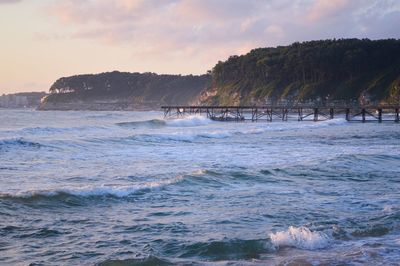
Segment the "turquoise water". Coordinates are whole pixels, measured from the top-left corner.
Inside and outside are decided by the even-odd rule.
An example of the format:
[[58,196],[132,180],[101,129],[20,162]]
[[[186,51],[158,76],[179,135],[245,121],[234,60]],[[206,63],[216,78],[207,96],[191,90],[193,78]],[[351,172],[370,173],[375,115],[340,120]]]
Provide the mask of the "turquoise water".
[[400,257],[400,125],[393,123],[349,123],[341,118],[322,122],[223,123],[210,121],[203,117],[189,117],[184,119],[163,121],[161,112],[40,112],[24,110],[0,110],[0,265],[7,265],[246,265],[286,265],[291,263],[301,265],[397,265]]

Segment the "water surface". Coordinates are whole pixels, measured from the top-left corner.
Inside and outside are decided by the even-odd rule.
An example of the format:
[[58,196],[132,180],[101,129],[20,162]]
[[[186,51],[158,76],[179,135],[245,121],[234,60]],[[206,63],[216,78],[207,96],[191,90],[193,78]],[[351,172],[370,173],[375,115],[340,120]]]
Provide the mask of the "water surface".
[[269,265],[295,263],[303,264],[396,265],[400,259],[400,125],[393,123],[349,123],[341,118],[322,122],[223,123],[210,121],[203,117],[190,117],[185,119],[164,121],[160,112],[42,112],[23,110],[0,110],[0,264],[32,265],[121,265],[205,265]]

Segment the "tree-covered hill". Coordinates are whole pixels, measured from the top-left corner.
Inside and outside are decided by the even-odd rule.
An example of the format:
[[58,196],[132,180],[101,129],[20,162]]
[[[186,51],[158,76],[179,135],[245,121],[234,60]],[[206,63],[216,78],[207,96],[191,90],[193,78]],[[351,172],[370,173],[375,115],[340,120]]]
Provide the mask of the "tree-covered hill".
[[313,41],[272,48],[259,48],[241,56],[232,56],[224,62],[218,62],[209,74],[199,76],[159,75],[152,73],[138,73],[114,72],[66,77],[58,79],[50,88],[50,94],[42,103],[40,109],[82,109],[105,110],[156,108],[162,105],[202,104],[207,105],[246,105],[282,102],[327,101],[343,100],[354,101],[396,103],[400,103],[400,40],[341,39],[337,40]]
[[218,62],[212,71],[212,79],[211,86],[201,95],[201,102],[205,104],[259,104],[284,100],[293,102],[320,99],[327,100],[343,100],[358,99],[362,96],[373,101],[383,101],[390,102],[397,101],[400,96],[400,40],[377,40],[341,39],[339,40],[313,41],[272,48],[263,48],[255,49],[245,55],[239,56],[231,56],[226,62]]
[[194,99],[209,85],[210,79],[209,75],[194,76],[192,75],[185,76],[177,75],[159,75],[152,73],[131,73],[114,71],[105,73],[81,75],[60,78],[50,87],[50,94],[41,104],[40,109],[124,109],[147,108],[154,108],[164,104],[187,104]]

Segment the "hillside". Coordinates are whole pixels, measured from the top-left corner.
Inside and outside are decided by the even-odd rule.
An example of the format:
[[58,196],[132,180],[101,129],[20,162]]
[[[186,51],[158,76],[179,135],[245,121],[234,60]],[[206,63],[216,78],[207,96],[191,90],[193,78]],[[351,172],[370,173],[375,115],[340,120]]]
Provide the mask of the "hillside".
[[232,56],[224,62],[218,62],[209,74],[200,76],[162,75],[151,73],[139,73],[113,72],[66,77],[58,79],[50,88],[50,95],[41,103],[40,110],[69,110],[73,109],[100,110],[122,110],[155,109],[162,105],[200,104],[205,105],[246,105],[282,102],[291,103],[310,101],[351,101],[396,103],[400,102],[400,40],[341,39],[337,40],[313,41],[272,48],[259,48],[241,56]]
[[391,102],[398,101],[400,94],[400,40],[381,40],[373,41],[366,39],[362,40],[354,39],[345,39],[343,40],[331,40],[296,43],[289,46],[281,46],[274,48],[263,48],[255,49],[245,55],[239,56],[231,56],[226,62],[220,62],[213,68],[211,85],[201,96],[199,102],[206,104],[262,104],[268,102],[288,101],[293,102],[312,100],[357,100],[362,97],[372,101],[380,101]]
[[177,75],[159,75],[152,73],[131,73],[114,71],[106,73],[97,74],[79,75],[60,78],[50,87],[50,94],[42,103],[38,109],[43,110],[126,110],[158,108],[161,104],[188,104],[194,99],[209,85],[210,79],[209,75],[194,76],[192,75],[185,76]]

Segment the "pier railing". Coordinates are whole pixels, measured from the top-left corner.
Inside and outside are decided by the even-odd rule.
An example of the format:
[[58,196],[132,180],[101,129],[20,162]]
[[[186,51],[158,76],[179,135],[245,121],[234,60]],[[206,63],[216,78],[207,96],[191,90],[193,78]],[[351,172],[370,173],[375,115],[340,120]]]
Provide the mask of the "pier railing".
[[164,118],[180,118],[189,115],[205,115],[212,120],[221,121],[250,121],[254,122],[261,121],[267,121],[271,122],[275,120],[286,121],[290,120],[305,121],[321,121],[331,119],[340,116],[344,116],[347,121],[353,121],[368,122],[373,121],[382,122],[386,121],[399,122],[400,118],[399,113],[400,105],[358,105],[354,104],[344,105],[332,105],[328,104],[324,105],[306,104],[300,105],[276,105],[254,106],[181,106],[177,105],[173,106],[163,106],[161,107],[164,112]]

